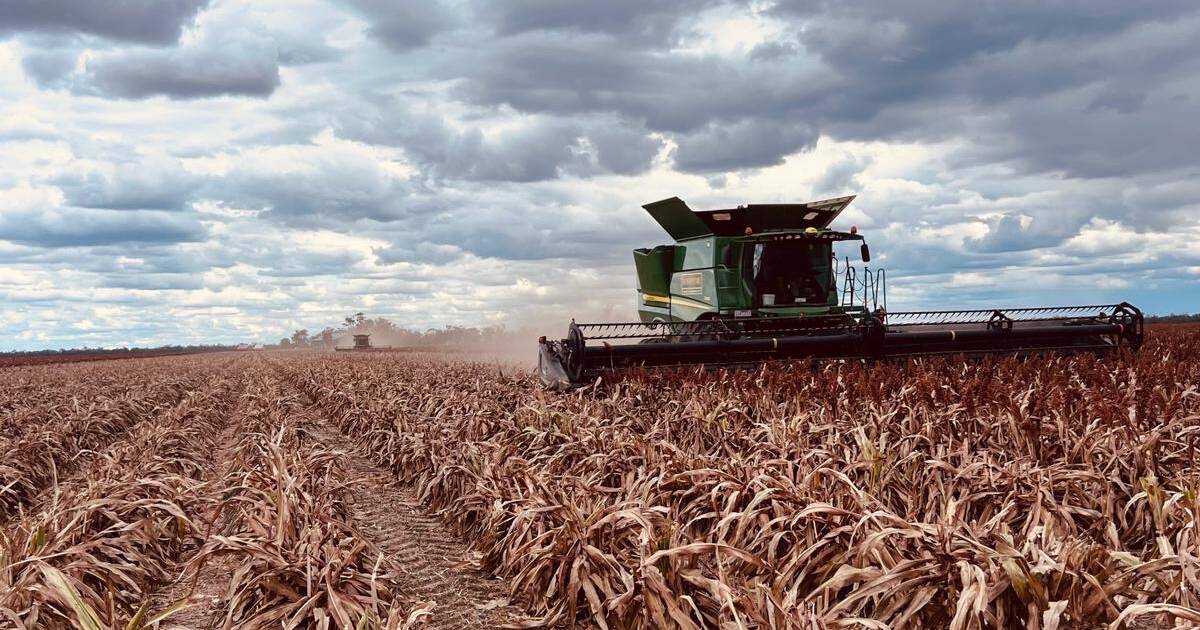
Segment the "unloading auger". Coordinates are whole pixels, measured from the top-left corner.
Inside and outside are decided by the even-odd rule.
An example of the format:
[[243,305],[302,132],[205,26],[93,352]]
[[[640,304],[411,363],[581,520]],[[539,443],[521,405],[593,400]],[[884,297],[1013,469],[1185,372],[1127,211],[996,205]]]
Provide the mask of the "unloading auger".
[[833,243],[859,240],[862,263],[870,262],[870,251],[855,227],[844,233],[827,228],[855,197],[851,196],[800,204],[756,204],[711,211],[692,211],[681,199],[671,198],[643,206],[676,242],[634,251],[641,322],[570,324],[566,339],[539,339],[539,375],[546,388],[566,389],[589,381],[604,371],[624,368],[704,364],[708,366],[748,365],[778,359],[881,359],[924,355],[1059,352],[1105,352],[1124,347],[1136,350],[1144,337],[1143,314],[1130,303],[1034,308],[888,312],[886,308],[886,278],[884,270],[859,269],[835,257]]

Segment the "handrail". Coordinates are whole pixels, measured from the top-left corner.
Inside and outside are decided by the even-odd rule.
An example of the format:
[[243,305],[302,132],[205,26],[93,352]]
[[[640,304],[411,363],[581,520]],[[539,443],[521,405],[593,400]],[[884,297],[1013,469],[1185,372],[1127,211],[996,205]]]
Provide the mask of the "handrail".
[[842,307],[853,307],[861,300],[861,304],[864,308],[877,309],[881,307],[886,311],[886,271],[882,268],[873,270],[863,265],[860,273],[859,269],[850,264],[848,257],[845,263],[841,301]]

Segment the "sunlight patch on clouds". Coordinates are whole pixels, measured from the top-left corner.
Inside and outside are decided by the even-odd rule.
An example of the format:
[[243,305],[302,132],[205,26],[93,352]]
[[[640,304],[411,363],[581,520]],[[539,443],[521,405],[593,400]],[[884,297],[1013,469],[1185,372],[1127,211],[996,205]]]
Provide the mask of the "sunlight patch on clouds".
[[996,284],[996,277],[991,274],[979,272],[962,272],[960,273],[953,273],[950,278],[949,285],[957,287],[969,287],[990,286]]
[[727,56],[747,54],[757,46],[778,38],[785,31],[785,24],[765,13],[766,5],[756,2],[745,6],[718,6],[703,13],[693,22],[691,35],[671,51],[695,55],[715,54]]
[[1123,260],[1133,262],[1148,260],[1161,252],[1171,252],[1178,242],[1178,237],[1169,234],[1139,233],[1119,223],[1094,219],[1076,236],[1064,243],[1064,250],[1074,255],[1092,257],[1118,257]]
[[340,233],[329,230],[317,230],[315,231],[295,231],[288,234],[288,239],[303,249],[320,252],[358,251],[365,256],[371,256],[373,249],[386,245],[386,241],[361,235]]

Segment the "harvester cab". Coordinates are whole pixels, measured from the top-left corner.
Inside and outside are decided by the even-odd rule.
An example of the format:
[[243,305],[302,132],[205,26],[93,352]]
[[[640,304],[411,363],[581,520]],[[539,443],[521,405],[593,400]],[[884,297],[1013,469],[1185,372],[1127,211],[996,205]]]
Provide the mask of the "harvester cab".
[[[941,354],[1061,352],[1102,352],[1124,347],[1136,349],[1143,339],[1143,319],[1139,310],[1128,303],[1084,306],[942,311],[887,312],[885,271],[869,267],[870,251],[855,226],[844,232],[828,228],[855,197],[848,196],[807,203],[746,205],[728,209],[694,211],[676,197],[643,206],[676,242],[633,251],[638,285],[638,322],[571,324],[564,340],[539,339],[539,375],[546,388],[563,389],[585,383],[603,371],[622,368],[702,364],[711,366],[752,364],[769,360],[794,358],[865,359]],[[858,240],[862,268],[837,257],[834,244]]]

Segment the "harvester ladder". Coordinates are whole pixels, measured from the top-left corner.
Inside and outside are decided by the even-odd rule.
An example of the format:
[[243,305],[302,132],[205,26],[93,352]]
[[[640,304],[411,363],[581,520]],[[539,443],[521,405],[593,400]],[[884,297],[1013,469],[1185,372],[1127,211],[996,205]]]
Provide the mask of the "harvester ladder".
[[851,264],[847,257],[844,263],[845,267],[841,301],[843,307],[853,307],[858,303],[873,310],[881,308],[886,312],[887,308],[886,297],[886,270],[882,268],[874,270],[864,266],[861,272]]

